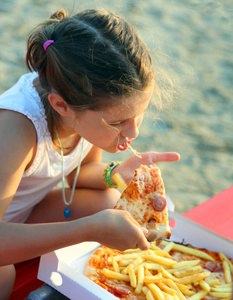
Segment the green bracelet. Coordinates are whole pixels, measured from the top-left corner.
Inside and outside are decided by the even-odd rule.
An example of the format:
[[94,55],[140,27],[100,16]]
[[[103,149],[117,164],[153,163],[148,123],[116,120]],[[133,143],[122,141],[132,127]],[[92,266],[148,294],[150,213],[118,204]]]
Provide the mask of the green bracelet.
[[110,188],[118,188],[118,186],[112,183],[111,178],[111,173],[114,168],[118,165],[122,163],[118,161],[114,161],[109,164],[108,165],[105,170],[103,174],[103,180],[106,186]]

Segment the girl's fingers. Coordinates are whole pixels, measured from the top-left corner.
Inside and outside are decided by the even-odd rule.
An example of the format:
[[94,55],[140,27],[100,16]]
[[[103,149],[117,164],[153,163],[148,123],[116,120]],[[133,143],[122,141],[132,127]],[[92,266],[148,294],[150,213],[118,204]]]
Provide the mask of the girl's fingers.
[[141,228],[141,229],[143,233],[143,234],[147,234],[148,232],[148,230],[146,228],[142,227]]
[[164,152],[160,153],[154,152],[147,152],[146,155],[147,153],[148,164],[151,164],[159,162],[168,162],[177,161],[181,158],[180,157],[179,153],[173,152]]
[[149,243],[144,235],[143,238],[139,239],[138,244],[137,242],[137,247],[135,248],[140,248],[141,250],[145,250],[149,249],[151,245],[150,242]]
[[148,233],[148,230],[145,228],[139,225],[137,221],[131,217],[132,222],[140,229],[143,234],[143,236],[139,235],[142,237],[138,240],[137,246],[139,246],[135,248],[141,248],[139,249],[145,250],[149,248],[150,248],[150,244],[147,240],[145,236],[146,233]]

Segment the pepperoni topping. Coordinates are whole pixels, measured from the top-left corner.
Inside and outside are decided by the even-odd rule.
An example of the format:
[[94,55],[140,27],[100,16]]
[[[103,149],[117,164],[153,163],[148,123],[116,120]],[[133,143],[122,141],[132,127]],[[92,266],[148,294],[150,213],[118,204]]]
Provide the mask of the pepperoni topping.
[[209,271],[214,272],[220,272],[222,268],[221,267],[218,263],[210,261],[208,261],[207,263],[206,261],[205,268],[207,268]]
[[124,296],[128,295],[132,292],[131,291],[128,287],[121,285],[117,285],[114,289],[115,293],[120,294],[118,295]]
[[154,209],[154,210],[160,212],[164,210],[167,204],[166,198],[162,196],[157,195],[151,200],[152,204],[152,205]]

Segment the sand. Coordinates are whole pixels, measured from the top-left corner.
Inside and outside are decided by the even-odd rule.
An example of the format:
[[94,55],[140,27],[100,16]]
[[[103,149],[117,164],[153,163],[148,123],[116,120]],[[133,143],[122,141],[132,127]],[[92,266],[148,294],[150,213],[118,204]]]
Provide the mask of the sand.
[[[221,1],[185,1],[175,0],[171,1],[155,0],[140,1],[120,0],[97,1],[31,0],[0,0],[0,94],[10,87],[26,70],[24,63],[27,36],[32,28],[45,19],[49,17],[51,13],[61,7],[76,11],[88,8],[105,8],[125,18],[134,24],[150,49],[157,53],[164,53],[164,57],[160,54],[158,62],[174,81],[177,92],[172,104],[158,115],[154,107],[150,108],[141,127],[140,135],[133,145],[138,151],[175,151],[180,153],[181,161],[173,163],[159,163],[165,183],[167,193],[175,204],[177,212],[182,213],[203,202],[232,185],[233,179],[233,90],[232,86],[233,78],[233,2],[225,0]],[[127,151],[116,155],[104,154],[104,160],[126,159],[131,154]]]

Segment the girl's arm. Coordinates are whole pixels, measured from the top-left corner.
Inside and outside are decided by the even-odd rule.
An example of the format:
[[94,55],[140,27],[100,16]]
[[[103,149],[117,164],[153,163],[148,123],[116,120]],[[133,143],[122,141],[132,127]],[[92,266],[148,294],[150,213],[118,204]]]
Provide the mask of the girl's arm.
[[1,220],[7,208],[11,202],[18,187],[24,172],[26,168],[30,166],[30,163],[34,157],[36,149],[36,133],[32,122],[26,117],[16,112],[5,110],[0,110],[0,180],[0,220]]
[[[101,158],[102,150],[94,146],[93,146],[92,150],[88,153],[87,157],[83,160],[80,171],[77,183],[77,187],[101,189],[105,189],[106,187],[103,181],[103,174],[107,164],[101,162]],[[141,164],[148,165],[154,164],[158,162],[171,162],[179,160],[180,158],[179,154],[174,152],[165,152],[161,153],[153,152],[146,152],[140,154],[141,158],[134,155],[132,156],[123,163],[114,168],[114,169],[111,173],[111,177],[117,172],[119,172],[126,183],[129,184],[134,174],[134,170],[140,167]],[[67,176],[67,181],[70,187],[72,187],[74,177],[76,173],[76,168],[72,173]],[[115,182],[112,180],[113,184]]]
[[28,224],[6,223],[0,223],[0,266],[19,262],[37,257],[54,250],[92,239],[89,236],[91,220],[87,217],[76,221],[44,224]]
[[0,223],[0,266],[15,263],[33,258],[63,247],[86,241],[96,241],[106,246],[114,249],[125,250],[129,248],[140,248],[144,250],[148,249],[150,246],[136,221],[125,211],[107,209],[93,215],[82,218],[74,221],[44,224],[26,224],[4,223]]
[[[102,158],[102,151],[101,149],[94,146],[92,148],[85,158],[82,162],[80,170],[79,177],[78,175],[77,187],[86,188],[103,189],[107,188],[106,187],[103,181],[103,173],[108,164],[101,162]],[[76,173],[76,168],[74,171],[69,174],[66,178],[67,182],[70,187],[72,187],[74,178]]]

